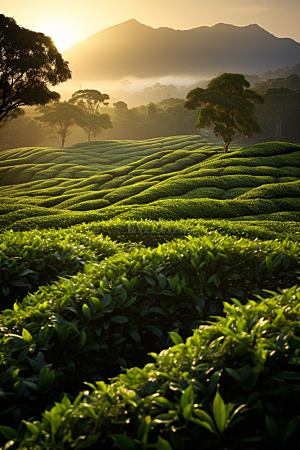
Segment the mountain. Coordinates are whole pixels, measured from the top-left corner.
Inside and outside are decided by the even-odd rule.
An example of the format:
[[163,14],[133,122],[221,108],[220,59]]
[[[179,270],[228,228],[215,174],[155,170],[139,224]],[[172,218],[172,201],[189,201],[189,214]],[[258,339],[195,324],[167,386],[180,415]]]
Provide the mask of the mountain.
[[131,77],[138,78],[143,78],[171,76],[189,76],[198,78],[214,76],[221,71],[262,74],[264,71],[297,64],[300,60],[300,43],[288,38],[278,38],[255,24],[242,27],[220,23],[211,27],[203,26],[188,30],[176,30],[164,27],[156,29],[142,24],[132,19],[122,23],[105,29],[80,42],[63,52],[63,56],[70,63],[70,67],[73,73],[73,80],[77,82],[91,81],[118,80]]

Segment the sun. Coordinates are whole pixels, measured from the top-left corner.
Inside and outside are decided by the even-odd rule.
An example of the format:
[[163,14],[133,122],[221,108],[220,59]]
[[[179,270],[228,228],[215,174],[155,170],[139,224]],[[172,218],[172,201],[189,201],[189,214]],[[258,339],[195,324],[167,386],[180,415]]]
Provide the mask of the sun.
[[71,26],[68,22],[62,20],[54,19],[53,20],[49,20],[41,24],[39,31],[43,32],[45,35],[50,36],[53,40],[57,48],[60,52],[65,50],[71,46],[76,43],[76,32],[75,28]]

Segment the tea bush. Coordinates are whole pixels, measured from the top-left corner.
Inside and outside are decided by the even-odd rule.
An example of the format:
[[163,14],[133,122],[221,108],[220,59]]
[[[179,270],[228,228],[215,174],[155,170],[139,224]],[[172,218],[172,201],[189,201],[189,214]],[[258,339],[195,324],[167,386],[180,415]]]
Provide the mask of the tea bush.
[[79,233],[75,231],[58,230],[44,231],[33,230],[23,233],[6,232],[0,236],[0,276],[1,296],[0,309],[12,308],[15,301],[21,301],[28,292],[35,292],[40,286],[45,285],[61,277],[71,276],[83,271],[85,262],[98,261],[117,252],[119,247],[108,238],[101,235],[97,236],[90,232]]
[[[82,391],[72,403],[66,395],[50,409],[44,411],[40,419],[27,421],[16,429],[9,426],[0,427],[8,442],[6,448],[25,450],[29,448],[96,449],[100,446],[107,449],[144,449],[149,446],[164,450],[198,448],[200,441],[202,448],[209,450],[233,450],[237,448],[261,450],[275,448],[299,449],[300,429],[300,417],[297,413],[300,397],[299,346],[299,319],[300,289],[291,288],[269,298],[250,302],[246,307],[236,300],[232,303],[224,302],[225,317],[218,317],[213,321],[199,327],[186,341],[176,332],[169,333],[174,345],[158,354],[151,353],[156,361],[141,368],[134,367],[114,378],[109,384],[99,381],[94,384],[87,383],[89,390]],[[24,339],[30,340],[30,334],[24,333]],[[36,366],[40,363],[37,356]]]
[[[222,302],[231,296],[238,298],[243,304],[259,295],[268,296],[263,290],[293,286],[299,275],[299,246],[290,242],[250,242],[252,241],[211,235],[211,241],[206,236],[173,241],[159,246],[153,250],[136,245],[129,247],[130,253],[116,253],[116,248],[104,239],[94,239],[91,246],[98,249],[100,263],[87,251],[83,257],[81,248],[73,262],[69,246],[62,243],[60,253],[71,276],[78,258],[86,259],[83,272],[66,279],[62,278],[47,286],[41,286],[37,292],[28,295],[12,309],[4,310],[0,317],[1,341],[0,386],[7,415],[3,415],[3,420],[11,421],[11,414],[25,418],[32,415],[28,402],[29,397],[35,410],[46,407],[49,401],[49,390],[54,397],[63,391],[73,395],[83,381],[106,379],[122,366],[143,365],[146,361],[148,351],[159,351],[167,345],[167,331],[176,331],[185,337],[205,319],[222,312]],[[20,264],[18,268],[21,279],[30,273]],[[84,244],[91,232],[86,232],[81,238]],[[36,252],[31,251],[31,259],[37,263]],[[74,233],[66,235],[66,243],[73,238]],[[46,259],[41,257],[43,270]],[[103,260],[103,254],[113,254]],[[29,250],[24,245],[24,256]],[[22,370],[15,372],[21,363]]]

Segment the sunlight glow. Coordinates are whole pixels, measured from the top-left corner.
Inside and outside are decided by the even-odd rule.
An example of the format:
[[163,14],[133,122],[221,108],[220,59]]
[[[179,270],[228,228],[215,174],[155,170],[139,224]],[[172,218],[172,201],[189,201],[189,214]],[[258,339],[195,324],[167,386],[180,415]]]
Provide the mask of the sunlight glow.
[[74,27],[67,22],[60,20],[52,19],[54,20],[49,20],[41,24],[39,31],[43,32],[45,35],[50,36],[53,40],[57,48],[60,52],[65,50],[71,46],[76,43],[76,31]]

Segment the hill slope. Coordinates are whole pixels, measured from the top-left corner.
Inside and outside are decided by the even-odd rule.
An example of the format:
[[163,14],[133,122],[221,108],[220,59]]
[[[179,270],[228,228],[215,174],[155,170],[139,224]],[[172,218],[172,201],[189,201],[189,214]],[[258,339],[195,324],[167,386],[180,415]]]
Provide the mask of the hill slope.
[[[242,149],[234,149],[224,156],[221,148],[210,144],[198,136],[180,136],[142,141],[101,141],[81,144],[65,149],[19,149],[2,152],[0,166],[2,190],[2,200],[0,224],[1,229],[11,228],[16,230],[31,229],[37,225],[41,227],[65,227],[73,224],[117,217],[124,219],[165,219],[172,220],[200,218],[205,219],[248,220],[298,221],[300,217],[300,148],[296,145],[284,143],[269,143],[259,144]],[[105,159],[107,166],[100,165]],[[278,226],[283,233],[284,226]]]
[[[257,25],[250,25],[243,27],[220,23],[211,27],[203,26],[188,30],[176,30],[165,27],[154,29],[133,19],[108,28],[97,33],[85,40],[74,45],[63,53],[65,59],[69,61],[73,74],[73,80],[77,82],[115,80],[130,76],[140,78],[161,77],[171,75],[180,76],[187,75],[199,77],[208,77],[215,76],[220,70],[243,73],[261,73],[267,70],[274,70],[279,67],[292,66],[298,63],[300,59],[300,44],[290,39],[276,37]],[[96,54],[101,56],[95,58]]]

